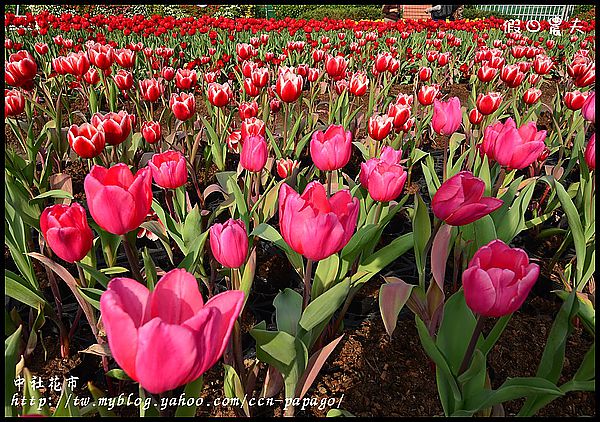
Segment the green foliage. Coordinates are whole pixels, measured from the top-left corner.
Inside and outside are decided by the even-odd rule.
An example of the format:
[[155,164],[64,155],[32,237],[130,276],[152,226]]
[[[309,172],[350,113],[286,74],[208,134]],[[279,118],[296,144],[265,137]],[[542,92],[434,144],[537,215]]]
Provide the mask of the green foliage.
[[374,20],[382,19],[381,6],[377,5],[363,5],[359,6],[345,5],[275,5],[274,10],[275,18],[282,19],[288,17],[296,19],[321,19],[324,17],[331,19],[346,19],[359,20],[363,19]]
[[498,18],[507,20],[516,18],[513,16],[493,11],[482,10],[473,5],[465,5],[462,16],[463,16],[463,19],[482,19],[492,17],[492,16]]

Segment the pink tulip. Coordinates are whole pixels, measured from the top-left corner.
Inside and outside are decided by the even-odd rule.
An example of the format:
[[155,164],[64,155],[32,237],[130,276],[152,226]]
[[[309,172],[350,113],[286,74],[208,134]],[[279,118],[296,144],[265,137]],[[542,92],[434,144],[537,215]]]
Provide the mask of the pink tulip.
[[325,132],[317,131],[313,133],[310,145],[310,151],[311,157],[316,167],[323,171],[330,171],[340,169],[349,162],[352,150],[352,135],[350,131],[345,131],[342,125],[331,125]]
[[250,136],[243,141],[241,154],[240,155],[240,162],[243,168],[252,172],[260,172],[265,165],[268,157],[267,145],[263,136],[259,135],[257,136]]
[[380,158],[373,158],[361,164],[361,171],[359,176],[361,184],[368,190],[369,194],[375,201],[386,202],[390,201],[398,197],[402,191],[407,178],[407,174],[399,163],[401,158],[402,150],[396,151],[393,148],[385,146]]
[[517,129],[513,118],[508,118],[504,124],[500,122],[489,126],[485,129],[483,142],[479,146],[480,151],[486,155],[491,159],[510,169],[522,169],[527,167],[537,159],[545,147],[546,130],[542,130],[538,131],[535,122],[529,122]]
[[348,190],[342,190],[327,198],[324,186],[316,180],[307,185],[302,195],[299,194],[284,182],[279,191],[279,207],[280,229],[284,240],[293,250],[311,260],[322,260],[339,251],[348,243],[356,227],[359,209],[359,200],[351,196]]
[[581,112],[585,120],[595,123],[595,91],[592,91],[585,101],[581,109]]
[[585,150],[584,157],[585,160],[587,165],[590,170],[595,170],[595,134],[594,132],[589,140]]
[[88,224],[86,212],[84,208],[78,203],[72,203],[70,206],[62,204],[57,204],[46,208],[42,213],[40,219],[40,228],[44,238],[52,250],[57,256],[66,261],[71,263],[82,260],[91,249],[94,236]]
[[458,130],[462,122],[462,116],[460,100],[456,97],[452,97],[446,103],[438,100],[434,100],[434,107],[433,116],[431,122],[433,129],[440,135],[451,135]]
[[463,273],[462,278],[465,299],[467,304],[472,311],[478,314],[489,317],[501,317],[512,313],[520,308],[537,279],[539,274],[539,265],[529,262],[529,258],[524,250],[517,248],[511,248],[500,240],[494,240],[478,250],[471,260],[468,267]]
[[165,189],[175,189],[186,184],[187,182],[187,170],[186,161],[183,155],[177,151],[169,150],[159,154],[154,154],[148,164],[152,171],[153,178],[156,184]]
[[152,173],[149,167],[141,169],[134,176],[127,165],[120,163],[108,169],[98,165],[94,165],[84,181],[84,186],[89,210],[95,222],[103,229],[113,234],[122,235],[139,227],[147,215],[151,207],[152,199]]
[[248,249],[248,237],[245,224],[242,220],[229,219],[224,224],[218,223],[211,226],[210,231],[210,244],[213,255],[218,262],[225,267],[230,268],[238,268],[242,266],[246,260]]
[[182,269],[173,269],[161,278],[152,292],[137,281],[127,278],[116,278],[110,281],[107,289],[100,298],[101,315],[111,352],[118,365],[147,391],[156,394],[171,390],[195,380],[216,363],[222,355],[229,341],[233,326],[242,308],[244,300],[244,292],[233,290],[219,294],[204,303],[195,277]]
[[499,199],[491,197],[483,197],[485,186],[485,182],[478,178],[468,171],[462,171],[445,181],[436,192],[432,200],[431,207],[433,212],[436,217],[450,225],[455,226],[460,226],[469,224],[494,211],[502,206],[503,201]]

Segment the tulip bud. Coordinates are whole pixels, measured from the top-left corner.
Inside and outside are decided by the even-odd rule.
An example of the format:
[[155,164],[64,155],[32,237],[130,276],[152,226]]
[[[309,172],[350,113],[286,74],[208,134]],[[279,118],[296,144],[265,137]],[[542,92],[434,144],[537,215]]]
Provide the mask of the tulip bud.
[[595,91],[592,91],[588,96],[583,105],[581,109],[581,112],[585,120],[592,122],[590,123],[595,123]]
[[453,226],[461,226],[469,224],[494,211],[502,206],[503,201],[499,199],[491,197],[483,197],[485,189],[485,182],[478,178],[468,171],[461,171],[444,182],[436,192],[432,200],[431,207],[434,214],[437,218]]
[[483,114],[479,112],[477,108],[473,108],[469,113],[469,120],[471,124],[476,125],[481,123],[483,119],[484,115]]
[[175,189],[186,184],[187,182],[187,164],[185,159],[181,153],[177,151],[169,150],[159,154],[154,154],[148,164],[149,168],[151,168],[154,181],[157,185],[165,189]]
[[483,316],[492,317],[500,317],[511,314],[520,308],[539,276],[539,265],[529,262],[529,258],[524,250],[517,248],[511,248],[501,241],[497,239],[480,248],[475,254],[469,263],[468,267],[463,273],[462,278],[465,300],[467,305],[473,312]]
[[71,205],[57,204],[46,208],[42,213],[40,219],[40,228],[43,236],[47,244],[57,256],[66,261],[72,263],[79,261],[85,257],[91,249],[94,237],[92,231],[88,225],[86,211],[79,203],[72,203]]
[[523,97],[523,101],[528,105],[532,105],[534,104],[541,98],[542,92],[539,88],[531,87],[524,92]]
[[173,93],[169,102],[169,106],[171,110],[175,116],[178,120],[185,121],[192,117],[195,112],[195,98],[193,94],[182,93],[178,94]]
[[5,89],[5,117],[14,117],[20,114],[24,111],[25,103],[24,97],[20,91],[16,89],[8,90],[10,89]]
[[342,125],[330,125],[325,132],[317,131],[313,133],[310,145],[310,151],[311,157],[316,167],[323,171],[329,171],[341,169],[349,162],[352,150],[352,135],[350,131],[345,131]]
[[277,161],[277,172],[280,177],[284,179],[291,176],[293,174],[294,170],[299,168],[299,162],[290,158],[282,158]]
[[434,102],[434,110],[431,122],[433,129],[440,135],[451,135],[459,128],[462,122],[462,115],[460,101],[457,97],[453,97],[448,100],[449,101],[443,102],[436,100]]
[[153,144],[159,141],[161,137],[161,127],[159,122],[151,121],[147,121],[142,124],[141,132],[144,140],[150,144]]
[[242,149],[240,156],[240,163],[243,168],[251,172],[260,172],[265,166],[268,156],[267,144],[266,143],[263,136],[251,136],[243,140]]
[[230,268],[239,268],[245,263],[248,250],[248,236],[244,222],[241,220],[228,219],[224,224],[218,223],[212,225],[210,229],[210,244],[213,255],[218,262],[225,267]]
[[595,134],[594,132],[589,140],[585,150],[584,157],[585,160],[587,165],[590,170],[595,170]]
[[490,92],[486,94],[481,93],[477,98],[476,104],[477,108],[481,114],[485,115],[489,115],[495,112],[499,107],[502,101],[502,94],[495,92]]

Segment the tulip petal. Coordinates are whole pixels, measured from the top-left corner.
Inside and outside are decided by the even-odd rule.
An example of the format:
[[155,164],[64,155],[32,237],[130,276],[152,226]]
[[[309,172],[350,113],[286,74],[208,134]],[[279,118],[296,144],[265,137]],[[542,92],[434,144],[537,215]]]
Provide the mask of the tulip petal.
[[175,269],[170,271],[162,277],[151,294],[149,301],[150,313],[150,318],[160,317],[165,323],[172,324],[180,324],[192,317],[202,308],[204,303],[196,280],[194,276],[183,269]]
[[198,354],[194,332],[185,326],[169,324],[158,318],[154,318],[138,330],[138,346],[136,358],[136,365],[138,380],[142,386],[150,393],[161,393],[175,388],[185,383],[194,367]]

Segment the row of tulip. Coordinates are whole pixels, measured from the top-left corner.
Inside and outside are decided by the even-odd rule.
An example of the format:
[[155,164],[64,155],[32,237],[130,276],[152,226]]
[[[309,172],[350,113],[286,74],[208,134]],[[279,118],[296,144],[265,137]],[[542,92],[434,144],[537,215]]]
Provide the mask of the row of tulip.
[[[349,305],[361,287],[408,251],[414,253],[418,276],[417,285],[384,275],[379,300],[384,325],[391,336],[405,304],[414,314],[423,348],[435,363],[440,397],[446,415],[484,414],[508,399],[527,397],[520,414],[529,415],[568,391],[594,389],[592,346],[574,379],[559,386],[568,327],[575,314],[593,333],[594,211],[595,136],[589,128],[595,126],[595,37],[592,24],[585,23],[586,39],[554,41],[546,30],[537,39],[495,30],[502,21],[391,24],[332,22],[264,21],[162,20],[155,31],[156,19],[112,17],[54,17],[44,13],[21,18],[6,14],[6,22],[18,28],[5,43],[5,121],[17,145],[6,150],[6,243],[17,271],[6,271],[6,295],[29,306],[37,316],[29,331],[26,359],[35,348],[35,334],[47,316],[58,326],[62,355],[68,357],[71,334],[64,325],[61,293],[54,274],[65,282],[91,327],[107,376],[140,383],[140,394],[160,394],[184,387],[187,394],[200,394],[202,375],[224,355],[225,395],[241,398],[254,392],[261,364],[269,374],[261,391],[302,399],[340,340],[339,332]],[[509,246],[518,235],[544,237],[558,234],[564,240],[546,270],[561,262],[564,303],[554,325],[536,377],[508,379],[496,390],[489,387],[486,359],[512,315],[523,304],[542,271],[525,250]],[[274,298],[275,324],[259,323],[249,331],[257,356],[249,368],[243,358],[241,324],[251,302],[260,242],[281,250],[301,281],[299,289],[286,288]],[[79,160],[89,167],[83,185],[84,201],[75,202],[68,167]],[[403,215],[411,220],[412,230],[379,247],[385,227]],[[137,239],[143,235],[162,245],[169,261],[162,269]],[[31,258],[45,266],[55,304],[45,298]],[[471,89],[464,105],[458,97],[443,98],[457,80],[467,81]],[[180,41],[163,34],[177,27],[209,34]],[[427,147],[437,142],[443,151],[441,175]],[[445,280],[450,251],[454,250],[452,287]],[[215,168],[215,184],[199,180],[200,172]],[[498,318],[491,333],[482,334],[484,318]],[[129,269],[117,265],[120,248],[126,253]],[[9,343],[15,351],[22,329],[15,329]],[[412,179],[421,172],[427,199]],[[544,130],[535,122],[545,116],[553,123]],[[559,227],[551,221],[564,215],[568,224]],[[572,243],[576,253],[571,261],[564,256]],[[542,93],[557,89],[557,94],[544,101]],[[30,407],[22,413],[50,413]],[[121,369],[109,370],[111,357]],[[409,88],[410,93],[396,92],[399,85]],[[179,408],[178,416],[195,410]],[[128,272],[131,277],[108,277]],[[220,194],[223,200],[209,207]]]

